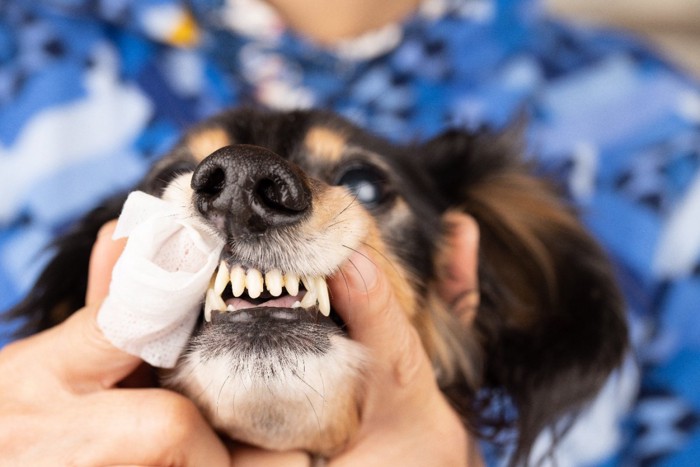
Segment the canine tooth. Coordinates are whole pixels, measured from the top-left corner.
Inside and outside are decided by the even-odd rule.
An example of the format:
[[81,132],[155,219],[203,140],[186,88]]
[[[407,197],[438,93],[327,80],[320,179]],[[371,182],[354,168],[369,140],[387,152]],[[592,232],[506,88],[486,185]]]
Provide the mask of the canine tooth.
[[[204,318],[206,322],[211,322],[211,317],[212,305],[211,301],[209,297],[209,293],[207,292],[205,301],[204,310]],[[212,289],[207,289],[210,290]]]
[[287,291],[289,295],[294,296],[298,295],[299,291],[299,278],[296,274],[288,272],[284,277],[284,284]]
[[330,312],[330,302],[327,284],[323,277],[315,277],[315,290],[317,294],[318,298],[319,311],[325,316],[329,316]]
[[302,297],[301,306],[304,308],[308,308],[316,304],[317,302],[317,294],[315,290],[307,290],[307,291],[303,298]]
[[219,267],[214,283],[214,290],[219,296],[223,293],[230,279],[228,267],[226,265],[224,261],[222,261]]
[[314,281],[312,277],[308,276],[303,276],[302,275],[301,280],[305,288],[310,292],[314,290]]
[[269,291],[272,295],[276,297],[281,295],[282,292],[283,278],[280,270],[274,269],[265,273],[265,280],[266,286]]
[[259,297],[263,290],[263,278],[261,272],[256,269],[250,268],[246,275],[246,287],[247,287],[249,296],[254,299]]
[[235,306],[234,308],[233,304],[229,304],[226,308],[227,313],[228,312],[232,312],[236,311]]
[[293,309],[298,308],[302,306],[300,301],[296,301],[292,306]]
[[211,302],[213,306],[212,310],[217,310],[222,311],[226,309],[226,305],[224,301],[221,296],[216,293],[213,289],[208,289],[207,294],[211,296]]
[[243,293],[245,289],[246,281],[246,276],[245,272],[241,266],[235,266],[231,268],[230,274],[230,278],[232,290],[234,297],[240,297]]
[[206,321],[209,322],[211,321],[211,312],[215,310],[222,311],[226,309],[226,305],[221,296],[217,294],[214,290],[210,288],[207,291],[205,300],[204,315]]

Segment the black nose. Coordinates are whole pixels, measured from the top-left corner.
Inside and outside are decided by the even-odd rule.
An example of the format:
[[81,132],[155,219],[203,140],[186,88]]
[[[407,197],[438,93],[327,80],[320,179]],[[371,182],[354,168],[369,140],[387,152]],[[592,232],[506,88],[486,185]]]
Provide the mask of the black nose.
[[219,228],[234,236],[244,234],[261,233],[271,228],[286,226],[299,221],[309,213],[311,206],[311,193],[305,175],[295,165],[291,164],[273,152],[261,147],[249,145],[234,145],[221,148],[203,160],[194,171],[191,184],[195,192],[194,199],[197,210]]

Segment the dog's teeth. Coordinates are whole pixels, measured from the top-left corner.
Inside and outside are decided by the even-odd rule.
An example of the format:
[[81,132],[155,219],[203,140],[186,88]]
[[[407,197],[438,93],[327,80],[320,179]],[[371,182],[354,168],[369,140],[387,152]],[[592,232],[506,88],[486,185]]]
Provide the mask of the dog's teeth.
[[209,292],[213,289],[208,289],[205,300],[204,311],[204,318],[206,322],[211,322],[212,303],[210,298],[210,294]]
[[309,308],[317,303],[317,294],[315,290],[307,290],[306,294],[304,296],[301,301],[301,307],[305,308]]
[[211,312],[215,310],[222,311],[226,309],[226,305],[221,296],[217,294],[212,288],[207,290],[205,301],[204,314],[205,321],[210,322],[211,320]]
[[230,278],[232,290],[234,297],[240,297],[245,290],[246,282],[246,276],[245,272],[241,266],[235,266],[231,268],[230,274]]
[[248,294],[250,298],[254,299],[259,297],[263,290],[263,278],[261,272],[256,269],[250,268],[246,275],[246,286],[248,290]]
[[314,289],[314,285],[315,285],[312,277],[306,276],[302,276],[301,279],[302,282],[307,291],[312,292]]
[[299,292],[299,277],[295,274],[289,272],[285,274],[284,281],[284,285],[289,295],[293,296],[297,296]]
[[314,283],[315,281],[315,290],[317,294],[318,298],[319,311],[326,317],[330,315],[330,302],[328,289],[326,281],[323,277],[316,277]]
[[226,308],[227,313],[228,312],[232,312],[236,311],[236,310],[233,304],[229,304]]
[[214,283],[214,290],[219,296],[223,293],[230,279],[228,267],[226,265],[224,261],[222,261],[219,267]]
[[281,271],[274,269],[265,273],[265,283],[267,288],[272,295],[276,297],[280,296],[282,293],[283,279]]
[[298,308],[302,306],[300,301],[296,301],[292,306],[293,309]]

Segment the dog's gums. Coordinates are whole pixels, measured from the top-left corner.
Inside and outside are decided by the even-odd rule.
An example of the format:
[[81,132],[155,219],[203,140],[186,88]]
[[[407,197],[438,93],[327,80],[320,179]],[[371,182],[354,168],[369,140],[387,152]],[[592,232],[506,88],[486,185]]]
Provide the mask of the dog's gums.
[[[240,265],[228,266],[226,262],[222,261],[213,276],[211,286],[206,293],[204,309],[204,318],[207,323],[211,321],[212,311],[225,312],[234,312],[259,306],[285,308],[301,308],[308,309],[316,305],[321,314],[328,317],[331,311],[330,301],[326,279],[319,276],[314,277],[304,276],[291,272],[282,273],[279,269],[272,269],[264,274],[254,268],[244,268]],[[256,303],[241,298],[246,292],[249,299],[258,300],[266,289],[270,296]],[[224,298],[226,292],[230,292],[233,296],[225,301]],[[300,291],[300,279],[304,287]],[[287,293],[282,297],[284,288]]]

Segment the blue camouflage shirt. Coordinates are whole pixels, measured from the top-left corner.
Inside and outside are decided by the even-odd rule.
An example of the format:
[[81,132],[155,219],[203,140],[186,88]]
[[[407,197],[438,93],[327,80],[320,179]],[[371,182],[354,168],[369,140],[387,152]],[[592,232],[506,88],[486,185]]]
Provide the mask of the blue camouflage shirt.
[[[624,369],[612,378],[595,402],[557,449],[558,465],[696,465],[700,457],[700,154],[700,86],[634,39],[618,33],[580,28],[549,20],[534,0],[424,0],[413,16],[332,47],[321,47],[287,29],[274,12],[258,0],[12,0],[0,2],[0,309],[10,308],[27,292],[46,259],[45,245],[99,199],[132,186],[187,126],[228,106],[253,103],[279,109],[322,107],[336,110],[357,123],[395,141],[423,140],[448,127],[502,126],[524,112],[528,117],[527,138],[530,152],[545,172],[556,175],[580,208],[585,222],[615,261],[628,304],[634,351]],[[0,345],[10,340],[15,323],[1,322]],[[483,445],[493,464],[499,453]],[[543,436],[538,446],[543,453],[548,440]]]

